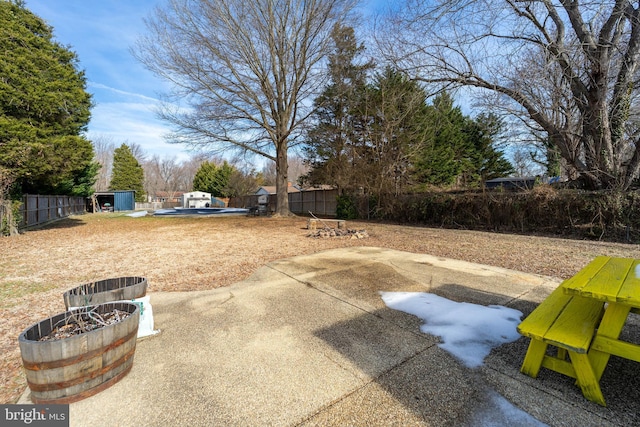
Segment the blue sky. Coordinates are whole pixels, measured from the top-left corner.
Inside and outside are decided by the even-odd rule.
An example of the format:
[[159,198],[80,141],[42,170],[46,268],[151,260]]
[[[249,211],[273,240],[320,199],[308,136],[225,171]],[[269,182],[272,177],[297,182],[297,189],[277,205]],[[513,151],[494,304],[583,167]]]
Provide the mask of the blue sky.
[[94,107],[88,133],[89,140],[99,137],[108,138],[118,145],[124,142],[139,144],[148,155],[175,156],[181,161],[189,156],[184,147],[166,143],[162,137],[170,128],[155,116],[154,107],[157,103],[158,93],[165,85],[131,56],[129,49],[146,29],[142,20],[161,2],[157,0],[134,0],[104,1],[80,0],[26,0],[27,8],[53,26],[55,39],[62,44],[68,46],[78,54],[81,69],[85,69],[87,80],[87,91],[93,94]]
[[[130,53],[130,48],[146,29],[143,21],[163,0],[26,0],[27,8],[54,27],[54,38],[77,53],[81,68],[86,72],[88,92],[92,93],[95,106],[92,110],[92,118],[88,128],[88,139],[107,138],[118,145],[124,142],[139,144],[148,155],[156,154],[161,157],[174,156],[180,161],[190,157],[185,146],[166,143],[162,136],[171,130],[167,124],[156,118],[154,110],[160,92],[168,88],[164,82],[145,69]],[[367,4],[381,4],[386,0],[369,0]]]

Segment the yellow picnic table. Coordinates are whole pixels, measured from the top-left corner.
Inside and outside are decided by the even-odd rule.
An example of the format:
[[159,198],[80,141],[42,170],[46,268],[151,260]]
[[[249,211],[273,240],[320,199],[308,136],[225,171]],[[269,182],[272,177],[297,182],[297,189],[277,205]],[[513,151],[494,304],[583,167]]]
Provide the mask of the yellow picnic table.
[[[588,358],[595,377],[598,383],[605,369],[611,354],[620,357],[635,361],[640,363],[640,345],[623,341],[619,339],[622,330],[629,314],[632,309],[640,309],[640,260],[635,259],[598,256],[575,276],[563,283],[563,291],[569,295],[576,295],[605,302],[605,310],[589,349]],[[598,391],[600,384],[596,384]]]
[[[523,373],[535,378],[542,367],[576,378],[585,398],[605,406],[605,402],[599,383],[611,355],[617,356],[640,362],[640,345],[623,341],[619,338],[630,311],[640,311],[640,260],[598,256],[574,276],[564,282],[541,303],[517,328],[522,335],[532,338],[521,368]],[[549,346],[557,347],[556,356],[546,350]]]

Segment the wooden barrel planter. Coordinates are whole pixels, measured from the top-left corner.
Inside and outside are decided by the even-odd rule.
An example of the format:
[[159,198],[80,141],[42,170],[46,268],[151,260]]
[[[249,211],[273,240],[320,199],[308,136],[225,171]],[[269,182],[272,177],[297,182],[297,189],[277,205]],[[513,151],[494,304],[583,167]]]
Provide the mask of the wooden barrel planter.
[[147,279],[143,277],[120,277],[102,280],[81,285],[64,293],[63,296],[66,308],[100,304],[108,302],[132,300],[138,298],[145,297],[147,289]]
[[[109,387],[124,377],[132,367],[136,343],[140,313],[138,304],[123,302],[102,304],[91,307],[85,307],[61,313],[33,325],[23,331],[19,337],[19,345],[28,385],[31,391],[31,400],[37,404],[67,404],[89,397]],[[115,309],[131,314],[125,318],[112,324],[79,334],[64,338],[39,341],[42,337],[48,336],[56,327],[70,323],[89,309],[100,315],[111,313]]]

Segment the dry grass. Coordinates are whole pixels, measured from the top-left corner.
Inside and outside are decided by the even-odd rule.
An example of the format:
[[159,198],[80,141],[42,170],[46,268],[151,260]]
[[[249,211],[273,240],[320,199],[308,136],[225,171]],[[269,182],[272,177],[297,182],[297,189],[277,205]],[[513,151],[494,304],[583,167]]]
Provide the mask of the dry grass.
[[228,285],[246,278],[259,267],[273,260],[335,248],[354,246],[377,246],[458,259],[560,278],[570,277],[596,255],[607,255],[640,258],[640,246],[468,231],[462,231],[370,223],[348,222],[348,228],[367,229],[370,238],[362,240],[308,238],[305,218],[224,217],[198,218],[155,217],[133,218],[116,214],[95,214],[71,218],[57,223],[47,228],[0,240],[0,316],[2,323],[0,334],[0,403],[14,403],[26,386],[17,341],[18,334],[30,325],[64,310],[62,292],[86,282],[121,276],[145,276],[149,283],[149,292],[205,290]]

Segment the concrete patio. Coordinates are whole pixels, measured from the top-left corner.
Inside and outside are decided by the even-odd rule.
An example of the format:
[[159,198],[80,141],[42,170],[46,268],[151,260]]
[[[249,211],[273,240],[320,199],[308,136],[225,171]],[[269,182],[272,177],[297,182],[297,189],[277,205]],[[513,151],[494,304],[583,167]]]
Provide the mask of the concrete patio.
[[[518,372],[529,341],[524,338],[494,349],[480,368],[470,369],[438,346],[439,338],[419,332],[420,319],[386,307],[380,297],[379,291],[430,292],[452,300],[486,305],[495,304],[518,309],[526,315],[559,283],[552,279],[493,267],[373,247],[364,247],[333,250],[276,261],[263,267],[246,280],[229,287],[203,292],[150,293],[156,326],[162,333],[138,341],[133,368],[123,380],[97,395],[70,405],[71,426],[272,426],[415,425],[434,426],[535,425],[535,419],[552,426],[640,425],[640,365],[613,357],[600,383],[609,407],[603,408],[585,399],[572,379],[544,370],[536,380]],[[640,326],[634,316],[624,333],[637,340]],[[520,410],[532,416],[514,419]],[[28,390],[20,401],[28,403]]]

